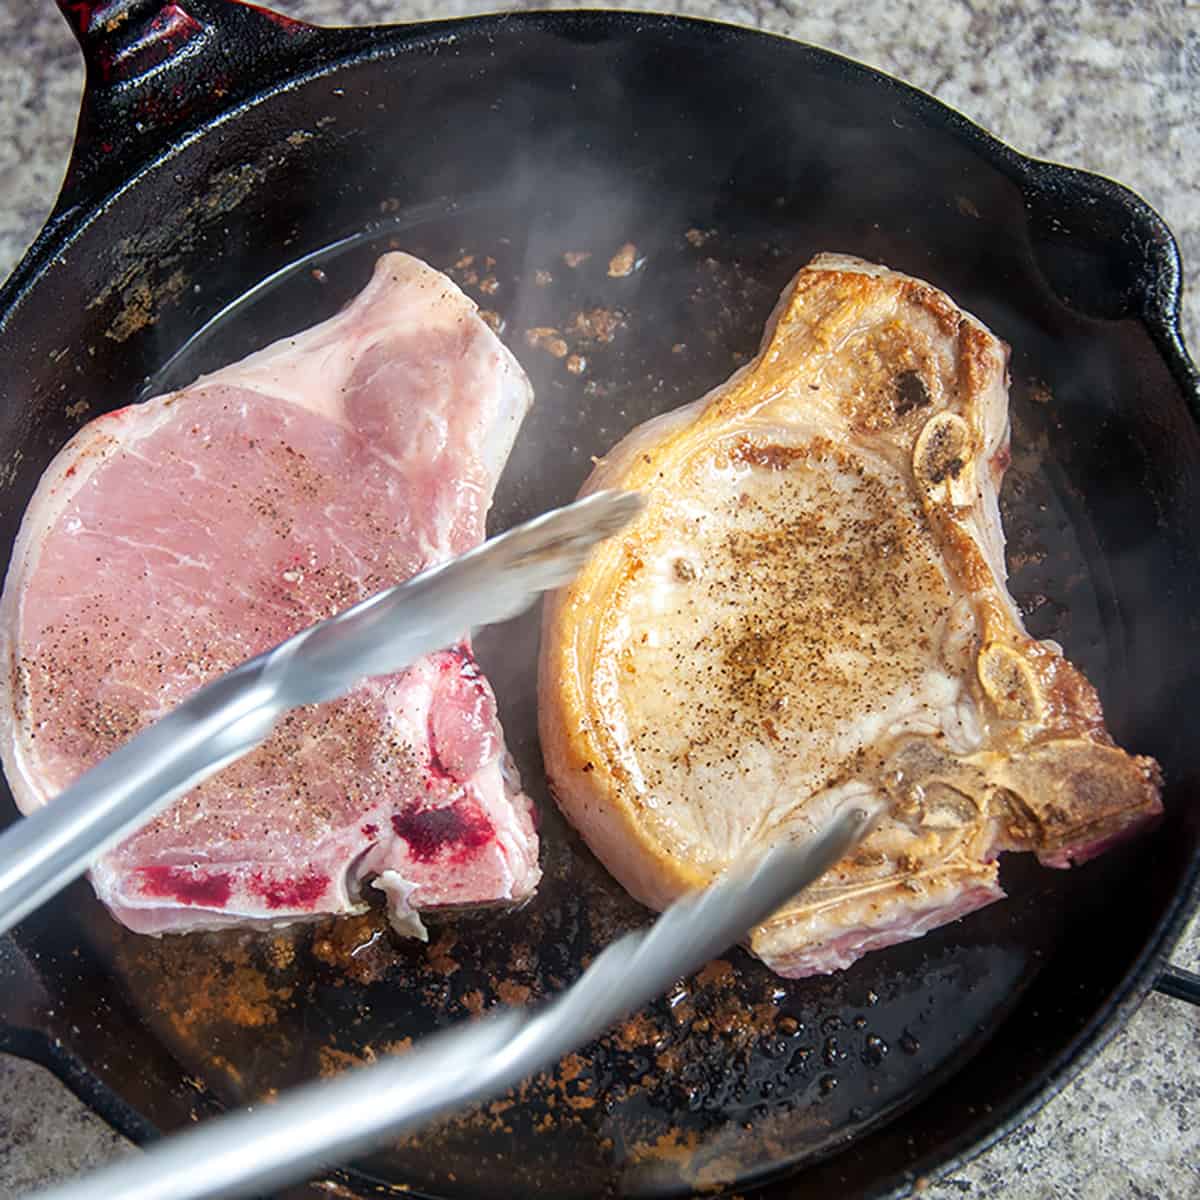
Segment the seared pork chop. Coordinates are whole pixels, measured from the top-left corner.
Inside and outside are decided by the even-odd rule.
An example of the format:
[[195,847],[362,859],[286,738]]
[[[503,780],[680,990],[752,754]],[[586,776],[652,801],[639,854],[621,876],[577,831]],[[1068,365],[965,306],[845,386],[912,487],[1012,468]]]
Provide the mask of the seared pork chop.
[[1080,863],[1160,810],[1157,766],[1116,748],[1105,729],[1097,694],[1054,644],[1031,640],[1008,593],[997,494],[1008,457],[1006,347],[942,293],[915,279],[847,257],[822,255],[795,277],[776,306],[757,357],[712,394],[634,430],[595,469],[584,490],[617,487],[644,491],[648,508],[626,534],[597,549],[578,579],[547,602],[540,673],[540,725],[547,771],[558,803],[605,865],[635,897],[658,909],[756,847],[810,834],[846,804],[867,805],[880,815],[871,837],[818,887],[753,932],[749,945],[778,973],[794,977],[840,969],[872,949],[914,937],[1002,897],[995,856],[1004,850],[1031,850],[1052,867]]
[[[358,298],[337,317],[172,393],[98,418],[79,432],[49,466],[24,516],[0,604],[5,669],[0,672],[0,752],[17,803],[27,813],[208,680],[299,630],[482,540],[492,493],[532,394],[520,367],[449,279],[406,254],[388,254]],[[509,768],[491,690],[464,643],[393,676],[366,681],[341,700],[293,711],[261,748],[195,789],[95,864],[90,877],[101,900],[130,929],[152,933],[231,924],[276,923],[362,908],[360,883],[372,877],[387,893],[395,925],[420,933],[419,909],[521,900],[540,877],[531,806]]]

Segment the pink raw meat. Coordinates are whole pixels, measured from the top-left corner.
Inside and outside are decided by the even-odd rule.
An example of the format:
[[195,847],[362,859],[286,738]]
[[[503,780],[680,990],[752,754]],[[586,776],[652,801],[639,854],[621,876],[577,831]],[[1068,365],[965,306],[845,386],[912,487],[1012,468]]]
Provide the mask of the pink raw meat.
[[[48,801],[82,772],[209,679],[308,625],[481,541],[493,489],[532,396],[525,374],[464,296],[446,277],[405,254],[388,254],[358,298],[337,317],[168,395],[100,417],[78,432],[47,469],[24,517],[0,602],[4,662],[0,677],[0,754],[17,803],[25,813]],[[520,901],[540,879],[532,808],[508,760],[491,690],[464,643],[395,675],[366,681],[341,700],[292,711],[264,746],[198,787],[95,864],[91,877],[98,896],[126,927],[149,934],[235,924],[274,923],[362,909],[360,885],[371,877],[387,894],[395,926],[423,936],[419,909]]]

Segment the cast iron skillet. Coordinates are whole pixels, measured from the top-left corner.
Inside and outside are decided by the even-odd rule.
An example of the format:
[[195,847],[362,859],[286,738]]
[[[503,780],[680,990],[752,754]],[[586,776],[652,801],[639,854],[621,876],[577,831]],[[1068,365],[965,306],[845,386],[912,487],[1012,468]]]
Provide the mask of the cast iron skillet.
[[[1015,591],[1037,635],[1058,637],[1100,688],[1116,738],[1164,765],[1167,815],[1157,831],[1076,872],[1051,872],[1021,860],[1003,865],[1010,901],[827,979],[783,983],[738,951],[511,1098],[377,1155],[338,1177],[346,1195],[380,1195],[396,1184],[430,1196],[668,1194],[727,1184],[770,1197],[887,1196],[976,1152],[1054,1093],[1135,1009],[1154,984],[1196,997],[1195,981],[1163,965],[1193,901],[1200,852],[1197,613],[1200,494],[1197,375],[1178,337],[1178,253],[1162,221],[1132,194],[1100,178],[1022,158],[929,97],[824,51],[732,28],[671,18],[603,13],[537,14],[359,31],[320,31],[224,0],[61,2],[85,49],[89,80],[71,173],[47,227],[0,295],[0,522],[6,543],[47,460],[85,419],[177,382],[330,313],[362,284],[379,250],[395,244],[448,269],[500,319],[539,396],[504,479],[493,519],[498,527],[571,497],[596,455],[635,423],[702,393],[752,351],[779,288],[818,249],[855,252],[942,286],[1013,345],[1014,462],[1003,497]],[[212,1110],[391,1049],[493,1002],[525,1002],[565,985],[602,943],[646,917],[599,869],[547,803],[532,727],[536,619],[479,638],[516,756],[543,813],[545,886],[524,911],[444,919],[430,948],[392,942],[377,914],[273,938],[230,935],[138,940],[117,929],[80,884],[25,924],[4,947],[4,1046],[45,1063],[125,1134],[144,1140]],[[566,335],[588,365],[576,375],[524,336],[598,307],[616,316],[611,342]],[[607,257],[630,240],[646,264],[626,280],[607,277]],[[592,252],[572,269],[563,252]]]

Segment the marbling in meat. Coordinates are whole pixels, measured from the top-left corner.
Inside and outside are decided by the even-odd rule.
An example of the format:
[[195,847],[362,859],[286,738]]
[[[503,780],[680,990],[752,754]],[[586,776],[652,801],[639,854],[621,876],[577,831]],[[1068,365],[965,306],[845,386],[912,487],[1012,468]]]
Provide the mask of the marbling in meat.
[[[25,514],[0,604],[3,644],[0,750],[13,793],[24,812],[49,801],[81,772],[216,675],[299,630],[482,540],[491,494],[532,396],[524,373],[463,295],[446,277],[407,255],[383,256],[365,290],[339,316],[168,395],[100,417],[81,430],[50,464]],[[396,926],[421,933],[420,909],[520,900],[540,878],[532,808],[509,767],[492,693],[465,643],[392,676],[366,681],[342,700],[293,711],[264,746],[189,793],[97,863],[90,875],[98,895],[124,925],[144,933],[289,920],[362,907],[361,884],[371,878],[387,892]]]
[[870,950],[913,937],[1001,897],[995,856],[1004,850],[1031,850],[1052,867],[1083,861],[1159,812],[1158,767],[1113,745],[1095,691],[1054,645],[1031,640],[1008,593],[997,494],[1008,456],[1007,348],[942,293],[915,279],[847,257],[822,255],[797,275],[775,308],[757,357],[711,395],[633,430],[597,467],[584,490],[617,487],[644,491],[648,508],[623,535],[596,549],[582,574],[546,604],[540,686],[542,748],[557,801],[602,861],[636,897],[659,909],[754,847],[809,834],[845,804],[867,805],[881,814],[869,839],[805,897],[754,931],[750,947],[781,975],[799,976],[842,968]]

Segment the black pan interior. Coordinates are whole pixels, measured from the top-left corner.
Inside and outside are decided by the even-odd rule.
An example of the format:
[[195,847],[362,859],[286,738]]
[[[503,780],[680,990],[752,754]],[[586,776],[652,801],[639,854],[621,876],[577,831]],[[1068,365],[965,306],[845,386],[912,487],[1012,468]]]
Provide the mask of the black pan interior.
[[[1050,872],[1019,860],[1003,866],[1010,901],[825,980],[781,982],[739,950],[512,1096],[375,1155],[342,1180],[360,1194],[401,1184],[427,1196],[665,1194],[772,1179],[770,1195],[883,1194],[991,1132],[1047,1087],[1115,1009],[1178,903],[1196,858],[1198,752],[1188,719],[1200,697],[1195,645],[1200,446],[1184,379],[1143,317],[1156,302],[1155,223],[1122,194],[987,154],[950,114],[880,77],[782,41],[680,21],[566,17],[480,20],[421,36],[379,35],[344,61],[246,107],[150,170],[99,214],[0,316],[6,367],[0,423],[4,536],[10,540],[42,467],[82,421],[227,361],[333,312],[360,287],[381,250],[402,247],[451,272],[496,320],[533,379],[538,400],[510,461],[492,517],[496,529],[571,497],[597,456],[634,424],[702,394],[752,353],[778,291],[815,251],[844,250],[923,277],[946,290],[1012,345],[1014,459],[1003,497],[1013,589],[1035,634],[1057,638],[1099,688],[1117,740],[1163,762],[1168,813],[1159,831],[1076,872]],[[81,886],[24,924],[18,936],[49,996],[38,1018],[140,1118],[160,1128],[386,1052],[493,1003],[526,1003],[566,985],[608,939],[648,918],[592,860],[547,800],[534,733],[535,617],[477,638],[525,782],[542,806],[545,884],[525,909],[442,919],[428,948],[392,941],[377,914],[272,937],[225,934],[148,941],[117,930]],[[549,326],[586,362],[578,374],[525,334]],[[645,264],[628,278],[609,278],[608,257],[629,241]],[[574,323],[599,309],[608,341]]]

